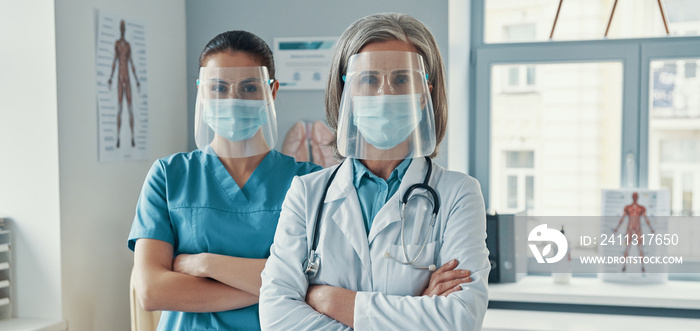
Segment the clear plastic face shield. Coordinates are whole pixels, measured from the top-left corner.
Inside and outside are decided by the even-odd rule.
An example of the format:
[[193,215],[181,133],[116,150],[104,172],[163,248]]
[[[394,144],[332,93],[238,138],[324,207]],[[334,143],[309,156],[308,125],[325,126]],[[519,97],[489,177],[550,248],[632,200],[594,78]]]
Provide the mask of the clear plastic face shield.
[[432,154],[435,148],[435,122],[432,102],[422,57],[418,53],[398,51],[365,52],[352,55],[349,60],[339,112],[337,145],[341,155],[351,158],[377,160],[391,160],[420,157]]
[[274,147],[277,140],[277,129],[276,114],[272,94],[272,82],[269,78],[267,68],[263,66],[257,67],[201,67],[197,83],[198,87],[195,118],[195,141],[198,149],[210,154],[226,158],[239,158],[257,155],[270,151]]

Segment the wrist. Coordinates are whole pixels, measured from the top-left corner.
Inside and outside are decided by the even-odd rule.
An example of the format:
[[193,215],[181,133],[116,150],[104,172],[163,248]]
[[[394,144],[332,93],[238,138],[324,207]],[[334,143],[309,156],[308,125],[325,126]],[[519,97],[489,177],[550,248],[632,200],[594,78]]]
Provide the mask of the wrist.
[[311,285],[307,293],[306,301],[309,306],[318,312],[325,315],[329,315],[328,313],[331,306],[332,293],[333,287],[326,285]]
[[211,277],[210,269],[209,267],[212,261],[211,260],[213,256],[212,254],[208,253],[201,253],[199,254],[198,255],[198,277]]
[[354,307],[354,301],[356,296],[356,292],[340,287],[329,287],[325,293],[325,294],[322,306],[322,310],[324,310],[324,314],[332,314],[332,312],[336,312],[343,311],[347,309],[348,305],[352,304]]
[[327,300],[324,300],[325,304],[324,309],[324,314],[352,328],[354,324],[354,305],[357,292],[339,287],[332,287],[327,293]]
[[321,301],[321,312],[325,315],[331,315],[331,312],[334,311],[334,307],[336,306],[336,303],[334,299],[336,297],[337,293],[336,293],[338,288],[334,287],[328,287],[326,292],[324,296]]

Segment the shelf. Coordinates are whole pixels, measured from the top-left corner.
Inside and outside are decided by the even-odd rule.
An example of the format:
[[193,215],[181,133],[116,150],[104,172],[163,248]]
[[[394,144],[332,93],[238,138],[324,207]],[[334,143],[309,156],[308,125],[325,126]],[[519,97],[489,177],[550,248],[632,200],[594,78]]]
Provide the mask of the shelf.
[[700,282],[668,281],[662,284],[646,284],[642,285],[604,282],[596,278],[571,278],[570,284],[555,284],[551,277],[541,276],[528,276],[515,283],[489,284],[489,300],[494,301],[592,305],[684,309],[700,309]]
[[0,330],[25,331],[63,331],[67,330],[67,325],[66,321],[50,319],[24,318],[14,318],[12,319],[0,321]]
[[0,330],[14,330],[17,328],[7,328],[4,323],[11,318],[12,309],[10,297],[11,287],[10,289],[11,284],[8,278],[10,271],[9,255],[10,249],[10,231],[3,229],[4,222],[1,216],[0,218],[0,253],[3,257],[0,263],[0,272],[2,275],[4,280],[0,280],[0,306]]
[[554,312],[528,311],[499,309],[488,309],[485,316],[482,331],[503,331],[507,330],[530,331],[578,330],[595,331],[641,330],[700,330],[700,319],[638,316],[632,316],[601,314],[572,313]]

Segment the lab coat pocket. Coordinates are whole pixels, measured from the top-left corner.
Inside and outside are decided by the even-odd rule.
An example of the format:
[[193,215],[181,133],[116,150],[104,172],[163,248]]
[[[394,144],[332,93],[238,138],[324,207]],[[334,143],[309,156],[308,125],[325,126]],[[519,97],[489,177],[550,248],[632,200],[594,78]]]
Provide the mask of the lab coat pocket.
[[417,260],[411,265],[403,264],[389,257],[386,258],[387,262],[386,277],[385,283],[387,288],[387,294],[396,295],[405,295],[414,296],[419,295],[424,290],[428,283],[432,272],[428,270],[428,266],[435,263],[435,254],[437,242],[428,242],[420,255],[416,260],[416,257],[421,250],[422,244],[406,244],[406,257],[402,245],[390,245],[388,252],[391,256],[405,263],[407,255],[408,261]]

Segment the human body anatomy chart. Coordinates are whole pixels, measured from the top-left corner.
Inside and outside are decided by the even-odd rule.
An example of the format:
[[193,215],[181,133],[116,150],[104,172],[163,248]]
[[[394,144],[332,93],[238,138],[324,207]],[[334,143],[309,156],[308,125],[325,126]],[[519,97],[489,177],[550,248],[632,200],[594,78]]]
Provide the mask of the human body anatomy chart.
[[146,38],[146,28],[144,23],[136,20],[120,18],[120,16],[100,11],[98,18],[96,48],[96,82],[98,117],[99,162],[115,162],[127,160],[144,160],[148,158],[148,92]]
[[604,265],[603,279],[610,281],[654,283],[665,281],[667,275],[663,272],[668,266],[663,264],[645,264],[643,259],[666,254],[665,246],[652,244],[648,242],[660,235],[667,233],[670,210],[669,192],[662,190],[634,189],[620,189],[616,190],[602,190],[602,214],[615,217],[602,217],[601,230],[601,242],[599,247],[601,256],[611,256],[633,261],[639,260],[643,263]]

